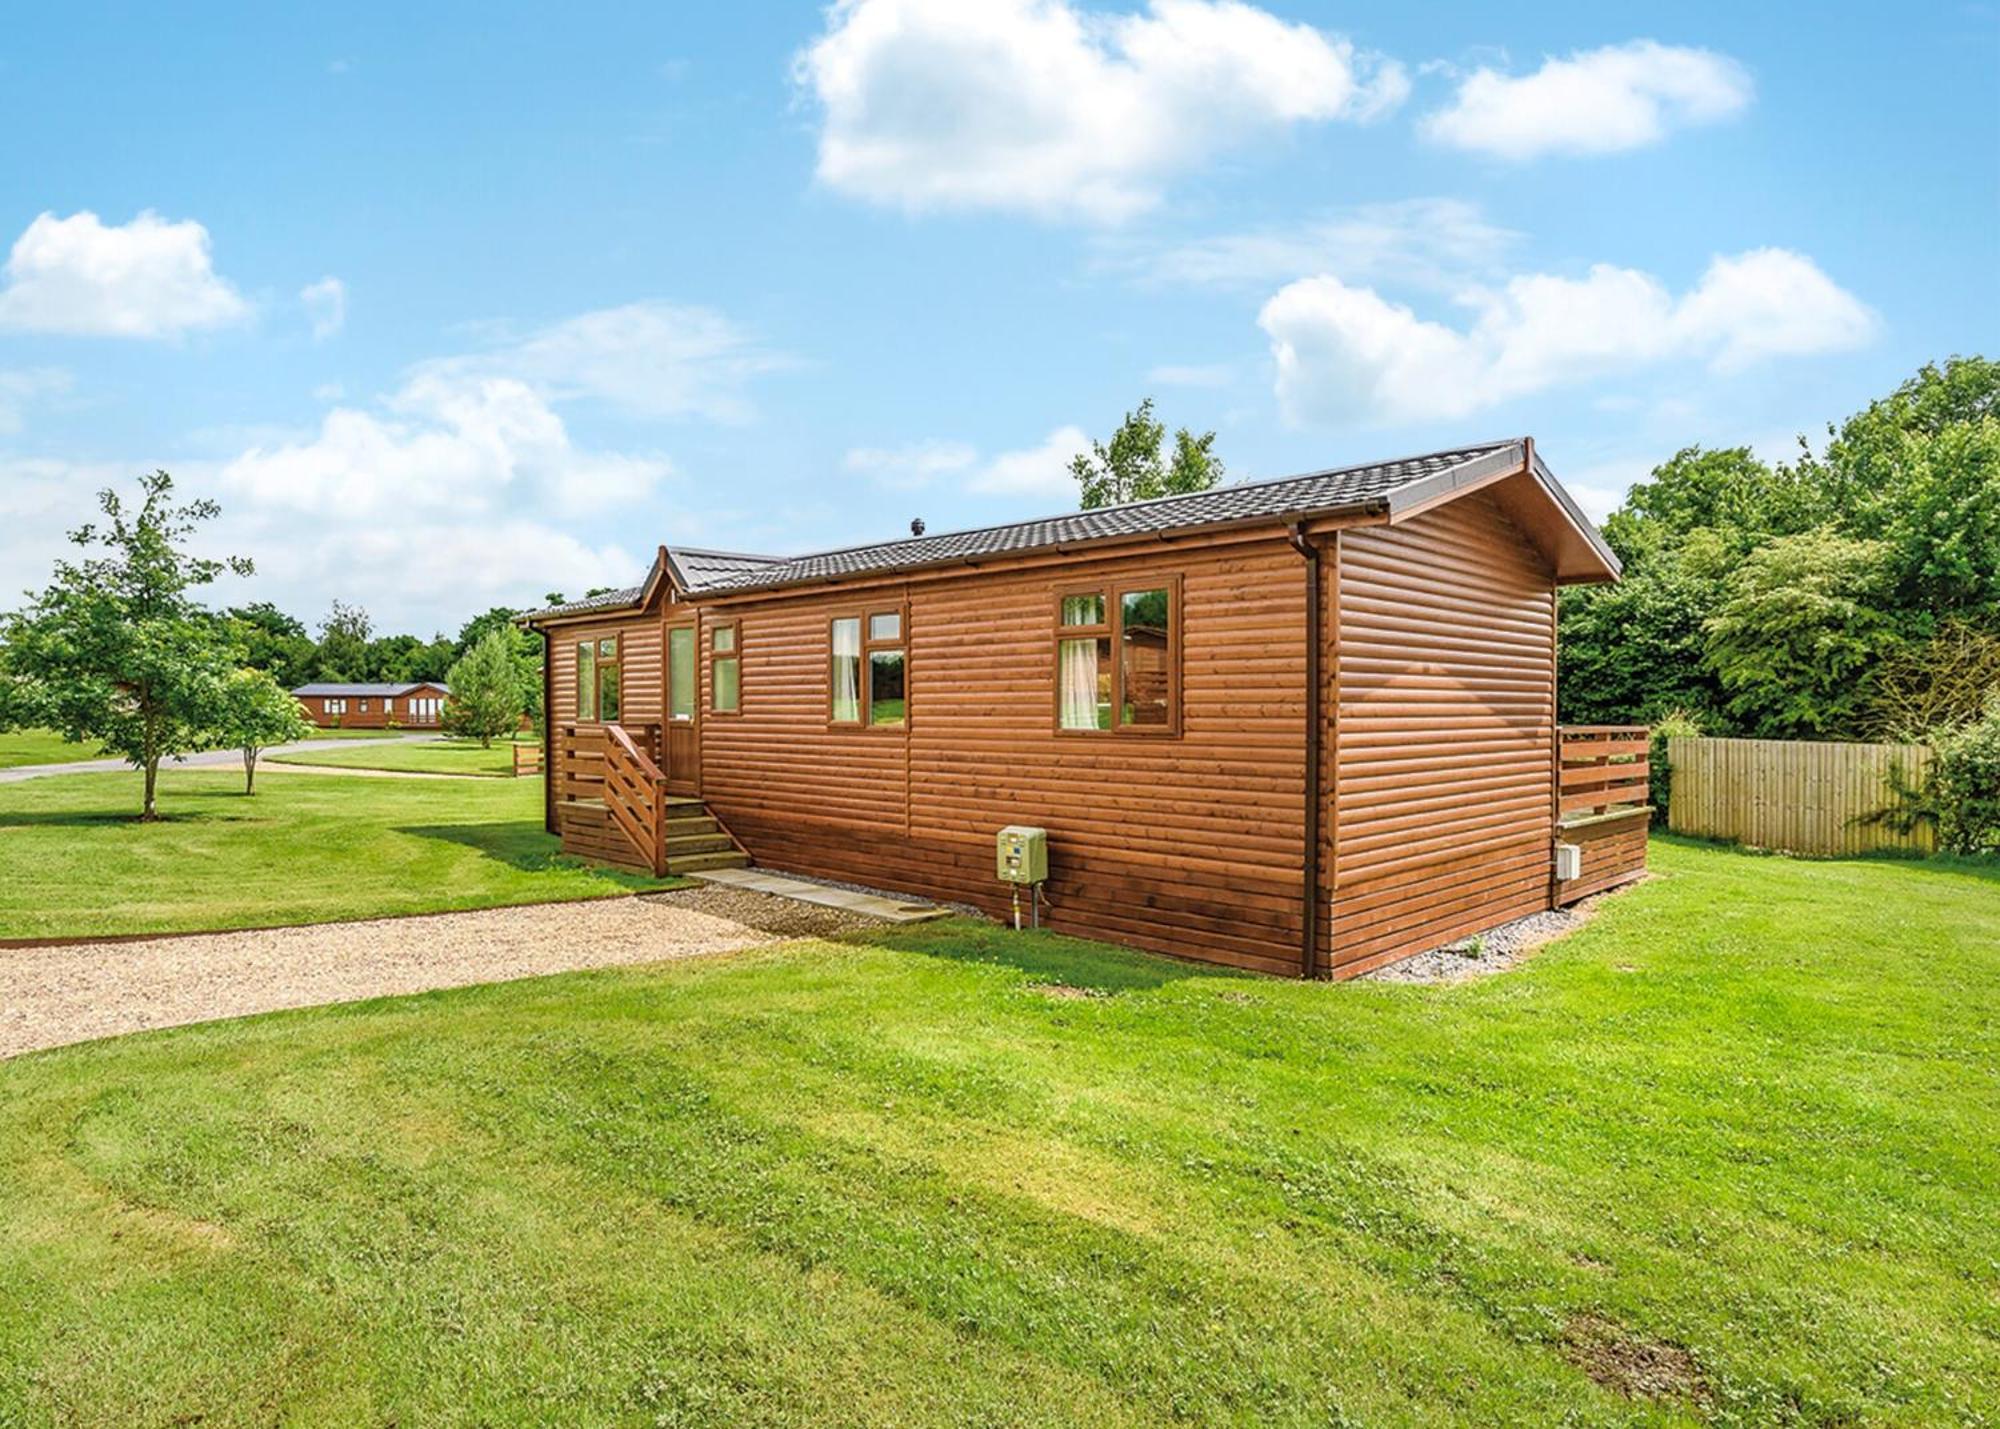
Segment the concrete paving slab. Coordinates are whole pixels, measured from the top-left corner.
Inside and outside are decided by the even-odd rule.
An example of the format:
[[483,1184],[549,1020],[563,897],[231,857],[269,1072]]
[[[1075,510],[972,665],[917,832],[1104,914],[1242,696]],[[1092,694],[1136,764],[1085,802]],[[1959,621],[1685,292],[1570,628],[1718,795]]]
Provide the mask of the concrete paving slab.
[[950,911],[918,898],[898,899],[793,878],[761,869],[742,868],[709,870],[688,875],[699,881],[775,895],[806,903],[846,910],[898,923],[922,922],[947,916]]

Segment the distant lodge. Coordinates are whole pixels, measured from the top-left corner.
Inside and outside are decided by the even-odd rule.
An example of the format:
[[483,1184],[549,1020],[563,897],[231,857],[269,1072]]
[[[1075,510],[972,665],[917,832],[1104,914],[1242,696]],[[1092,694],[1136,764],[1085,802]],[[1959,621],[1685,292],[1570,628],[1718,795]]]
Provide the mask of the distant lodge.
[[385,728],[389,727],[438,728],[449,689],[440,682],[409,683],[312,683],[291,691],[303,706],[309,719],[319,728]]

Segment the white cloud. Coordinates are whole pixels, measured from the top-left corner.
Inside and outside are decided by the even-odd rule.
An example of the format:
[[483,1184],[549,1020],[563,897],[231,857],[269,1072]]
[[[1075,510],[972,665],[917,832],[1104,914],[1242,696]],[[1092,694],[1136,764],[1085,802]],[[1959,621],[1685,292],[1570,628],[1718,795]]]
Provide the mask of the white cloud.
[[299,297],[307,312],[315,341],[323,341],[337,334],[345,325],[347,304],[347,288],[339,278],[329,275],[302,288]]
[[1445,145],[1510,160],[1525,160],[1549,154],[1592,155],[1620,152],[1660,142],[1672,128],[1719,122],[1740,113],[1750,102],[1755,88],[1747,71],[1733,59],[1710,51],[1641,40],[1546,60],[1535,73],[1516,77],[1483,66],[1463,79],[1451,104],[1425,117],[1421,128],[1428,138]]
[[843,469],[867,475],[879,485],[892,490],[911,490],[923,488],[939,476],[963,472],[977,461],[977,450],[967,443],[947,441],[923,441],[895,448],[859,448],[848,451],[843,460]]
[[67,392],[71,384],[69,373],[58,369],[38,368],[22,370],[0,370],[0,435],[10,435],[20,431],[25,410],[30,406]]
[[170,222],[147,210],[125,225],[104,225],[95,213],[85,211],[61,220],[46,211],[35,219],[13,245],[0,289],[0,329],[76,335],[157,338],[234,323],[248,317],[250,308],[233,287],[214,272],[207,229],[193,220]]
[[1545,388],[1666,360],[1704,360],[1717,372],[1731,372],[1764,357],[1824,352],[1860,346],[1873,335],[1877,319],[1859,300],[1832,282],[1809,258],[1779,248],[1714,259],[1697,285],[1677,300],[1656,277],[1635,270],[1597,264],[1582,279],[1543,274],[1516,276],[1499,289],[1472,289],[1459,299],[1476,313],[1466,329],[1421,318],[1409,308],[1326,275],[1286,285],[1266,303],[1258,319],[1273,345],[1279,400],[1292,420],[1389,424],[1460,417]]
[[253,447],[222,467],[221,485],[262,510],[284,510],[337,522],[393,523],[426,513],[456,513],[469,518],[523,505],[560,512],[595,512],[645,498],[672,470],[664,458],[589,451],[575,445],[562,419],[534,389],[514,378],[446,376],[420,371],[376,411],[340,406],[328,413],[313,438],[281,445]]
[[727,423],[747,420],[752,410],[744,390],[752,378],[793,365],[790,359],[765,347],[723,314],[699,307],[642,302],[582,314],[473,355],[442,359],[425,365],[424,371],[449,379],[501,374],[525,382],[552,401],[595,400],[633,415],[650,418],[702,417]]
[[1041,497],[1053,500],[1074,499],[1077,487],[1068,467],[1075,455],[1090,450],[1090,437],[1073,424],[1056,428],[1042,443],[1034,447],[998,454],[968,477],[967,488],[980,494]]
[[845,470],[867,475],[879,485],[892,490],[919,490],[949,479],[968,491],[982,495],[1069,498],[1076,494],[1068,463],[1077,453],[1089,450],[1090,438],[1074,425],[1063,425],[1034,447],[997,453],[983,460],[976,447],[959,441],[921,441],[894,448],[859,448],[848,451],[842,463]]
[[841,193],[914,212],[948,209],[1004,209],[1063,219],[1117,222],[1158,204],[1169,180],[1219,153],[1306,121],[1369,120],[1398,105],[1409,90],[1404,69],[1308,25],[1289,23],[1239,0],[1152,0],[1144,14],[1114,15],[1080,10],[1066,0],[840,0],[829,8],[827,29],[795,62],[795,80],[820,106],[817,178]]
[[1333,274],[1349,281],[1415,284],[1429,288],[1454,287],[1496,265],[1521,235],[1489,222],[1477,204],[1454,198],[1432,197],[1362,205],[1294,225],[1212,236],[1178,244],[1148,247],[1135,241],[1103,246],[1103,266],[1147,283],[1227,288],[1286,282],[1305,274]]

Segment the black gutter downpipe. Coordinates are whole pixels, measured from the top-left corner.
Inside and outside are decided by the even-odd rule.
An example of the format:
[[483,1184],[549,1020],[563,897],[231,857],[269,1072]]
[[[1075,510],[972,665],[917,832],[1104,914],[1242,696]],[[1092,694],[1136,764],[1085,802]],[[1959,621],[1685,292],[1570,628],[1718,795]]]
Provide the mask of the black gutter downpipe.
[[1288,529],[1290,544],[1306,561],[1306,646],[1305,831],[1302,864],[1304,869],[1303,928],[1301,947],[1301,977],[1311,980],[1320,976],[1317,946],[1317,917],[1320,874],[1321,810],[1320,802],[1322,681],[1321,676],[1321,564],[1319,547],[1306,537],[1303,522],[1293,522]]

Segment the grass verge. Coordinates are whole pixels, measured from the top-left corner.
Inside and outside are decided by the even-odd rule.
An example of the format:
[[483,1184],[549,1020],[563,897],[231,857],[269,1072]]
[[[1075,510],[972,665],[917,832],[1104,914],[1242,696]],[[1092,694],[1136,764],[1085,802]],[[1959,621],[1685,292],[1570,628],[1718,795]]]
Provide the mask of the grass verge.
[[541,782],[362,779],[289,772],[260,778],[256,795],[244,797],[240,770],[167,770],[161,774],[161,824],[136,823],[140,784],[136,773],[58,775],[0,787],[0,837],[6,860],[0,879],[0,938],[78,937],[293,924],[597,897],[666,884],[562,858],[555,838],[543,832]]
[[444,740],[303,751],[270,757],[276,763],[365,768],[399,772],[442,773],[481,777],[512,777],[512,743],[499,740],[485,750],[474,740]]
[[2000,1367],[2000,1222],[2000,878],[1990,866],[1774,860],[1663,841],[1653,851],[1663,876],[1607,903],[1591,925],[1508,975],[1452,988],[1288,984],[1210,971],[1074,940],[953,923],[646,969],[584,974],[135,1036],[0,1064],[0,1421],[862,1423],[1976,1423],[1992,1417]]

